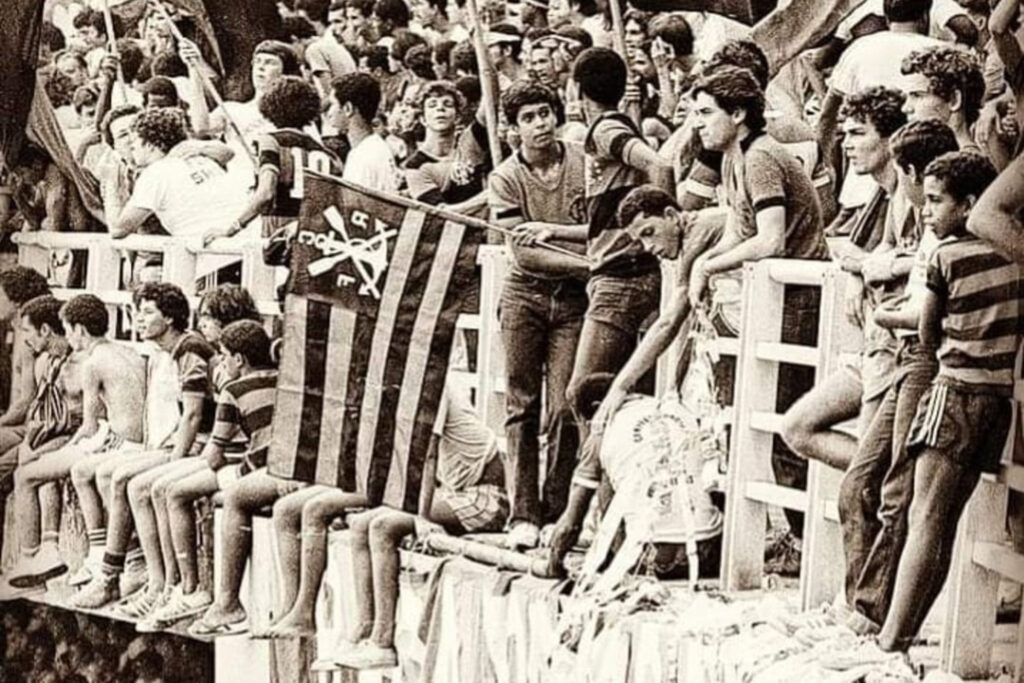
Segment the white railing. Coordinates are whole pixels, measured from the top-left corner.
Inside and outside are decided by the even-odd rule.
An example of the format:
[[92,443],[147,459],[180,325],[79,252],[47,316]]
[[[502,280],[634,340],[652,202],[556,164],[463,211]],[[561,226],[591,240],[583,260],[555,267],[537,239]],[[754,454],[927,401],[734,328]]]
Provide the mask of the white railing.
[[[770,259],[745,265],[737,368],[734,396],[734,423],[731,437],[722,562],[722,582],[727,591],[762,588],[766,531],[767,505],[804,512],[803,547],[800,580],[801,605],[806,608],[831,600],[843,583],[843,555],[835,504],[842,472],[811,460],[806,492],[776,484],[772,471],[773,438],[780,433],[782,416],[775,411],[780,363],[814,367],[818,381],[838,368],[840,355],[857,335],[843,315],[843,287],[846,278],[831,262]],[[784,290],[786,285],[815,286],[821,290],[817,347],[781,342]]]

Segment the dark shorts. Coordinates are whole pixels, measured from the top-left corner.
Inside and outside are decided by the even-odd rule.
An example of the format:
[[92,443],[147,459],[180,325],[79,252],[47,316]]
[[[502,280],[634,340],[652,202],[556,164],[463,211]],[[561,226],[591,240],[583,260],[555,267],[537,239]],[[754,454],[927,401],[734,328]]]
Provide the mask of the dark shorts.
[[941,383],[935,383],[921,398],[907,441],[908,451],[914,457],[927,447],[935,450],[964,468],[993,473],[998,471],[1012,421],[1013,402],[1008,398],[985,393],[972,393]]

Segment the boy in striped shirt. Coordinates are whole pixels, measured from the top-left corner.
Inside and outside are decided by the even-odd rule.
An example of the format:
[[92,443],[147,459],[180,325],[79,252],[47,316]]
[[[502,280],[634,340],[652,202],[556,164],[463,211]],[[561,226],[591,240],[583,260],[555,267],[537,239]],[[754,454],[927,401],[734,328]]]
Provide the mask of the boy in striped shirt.
[[[214,426],[201,454],[207,466],[184,477],[168,487],[166,496],[171,537],[181,578],[181,593],[187,598],[178,602],[173,601],[153,615],[154,622],[170,623],[205,610],[212,602],[212,596],[198,588],[197,548],[193,506],[195,501],[217,492],[242,476],[265,465],[271,434],[277,373],[270,355],[271,340],[261,324],[252,320],[239,320],[224,327],[219,340],[221,359],[215,371],[215,381],[219,388]],[[245,452],[234,455],[232,447],[241,435],[249,441]]]
[[940,592],[949,571],[958,521],[983,472],[994,472],[998,467],[1011,425],[1015,360],[1020,341],[1024,307],[1024,269],[966,230],[967,219],[976,200],[996,175],[990,163],[977,153],[955,152],[938,157],[925,170],[923,220],[941,241],[928,263],[926,293],[919,324],[921,343],[938,347],[939,371],[929,391],[921,398],[906,446],[915,459],[913,500],[910,507],[909,534],[899,562],[891,606],[876,643],[870,641],[855,652],[843,653],[824,664],[830,668],[848,668],[907,650]]

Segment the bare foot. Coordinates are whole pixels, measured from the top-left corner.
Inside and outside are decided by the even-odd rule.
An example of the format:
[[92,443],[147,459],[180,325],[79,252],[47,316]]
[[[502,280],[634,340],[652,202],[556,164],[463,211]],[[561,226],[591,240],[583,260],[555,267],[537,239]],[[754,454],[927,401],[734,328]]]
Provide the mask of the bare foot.
[[216,602],[207,609],[202,618],[205,623],[213,627],[238,623],[247,620],[247,614],[244,608],[239,604],[233,606],[225,607]]
[[298,638],[315,635],[315,624],[311,615],[305,615],[292,611],[287,614],[270,628],[268,634],[272,638]]

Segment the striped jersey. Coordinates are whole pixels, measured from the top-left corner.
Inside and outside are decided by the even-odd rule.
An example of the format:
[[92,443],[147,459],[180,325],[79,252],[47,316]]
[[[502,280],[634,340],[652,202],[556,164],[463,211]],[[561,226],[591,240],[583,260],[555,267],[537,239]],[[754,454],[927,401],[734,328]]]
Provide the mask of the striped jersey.
[[1011,395],[1013,386],[1015,359],[1021,337],[1024,308],[1024,272],[1020,266],[999,254],[985,242],[972,236],[940,243],[933,253],[927,270],[927,287],[943,301],[942,338],[938,353],[940,366],[937,381],[966,391]]
[[179,404],[183,403],[184,397],[189,395],[203,397],[202,417],[198,434],[203,435],[208,434],[213,426],[215,411],[214,386],[212,380],[212,360],[217,351],[196,331],[189,331],[181,336],[170,354],[178,369]]
[[[215,423],[210,437],[212,442],[225,449],[228,462],[242,461],[241,473],[244,474],[265,466],[271,438],[275,396],[278,374],[277,370],[258,370],[227,383],[221,391],[217,401]],[[242,457],[232,456],[230,450],[240,436],[244,436],[249,443]]]
[[277,173],[277,183],[273,201],[265,211],[265,215],[293,218],[298,217],[305,184],[304,170],[309,169],[326,174],[341,176],[342,165],[335,155],[320,142],[304,132],[294,129],[284,128],[259,136],[256,142],[259,167],[259,172],[269,169]]
[[585,139],[585,194],[589,218],[588,253],[593,262],[592,270],[596,273],[628,277],[659,270],[657,258],[641,249],[640,244],[632,240],[617,223],[617,207],[631,190],[647,181],[646,174],[628,163],[629,153],[635,145],[646,145],[643,135],[629,117],[616,111],[602,113],[591,125]]

